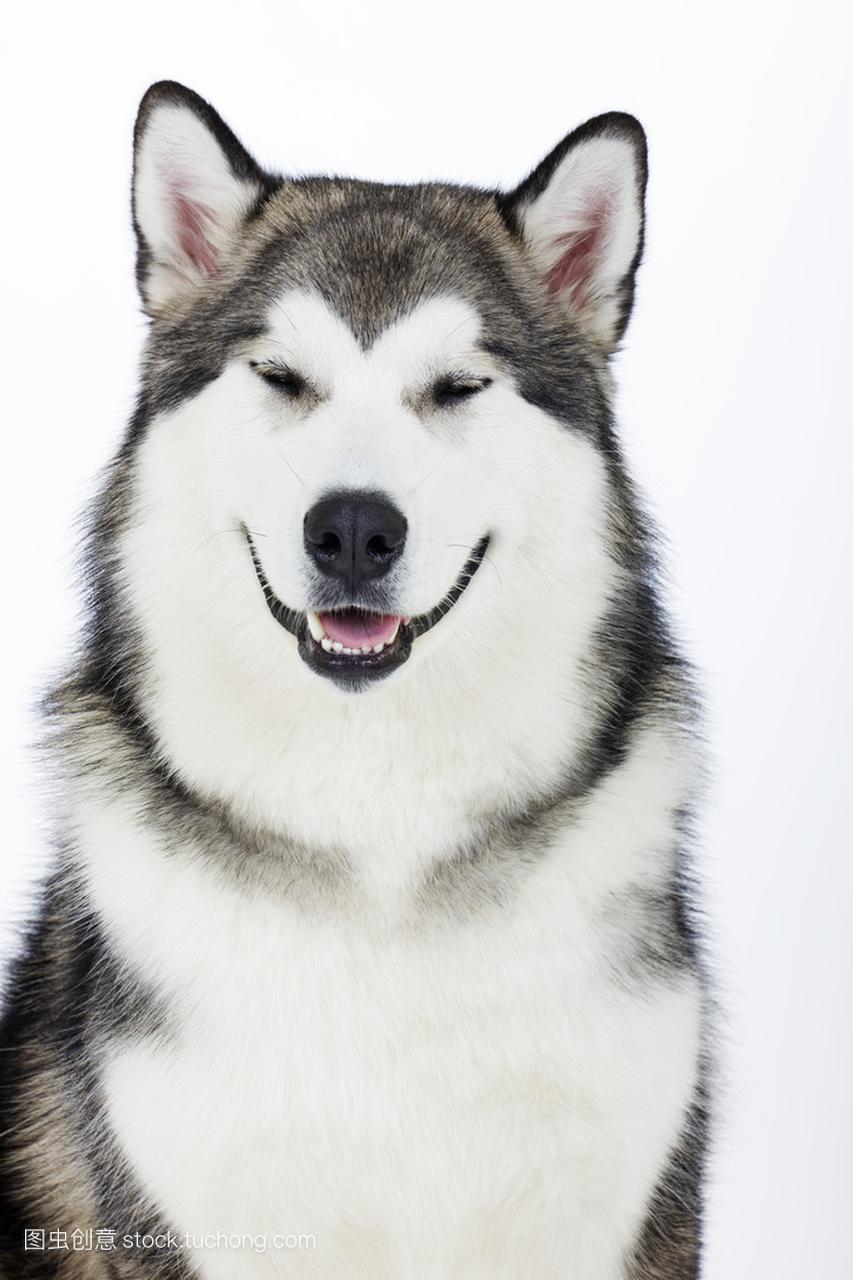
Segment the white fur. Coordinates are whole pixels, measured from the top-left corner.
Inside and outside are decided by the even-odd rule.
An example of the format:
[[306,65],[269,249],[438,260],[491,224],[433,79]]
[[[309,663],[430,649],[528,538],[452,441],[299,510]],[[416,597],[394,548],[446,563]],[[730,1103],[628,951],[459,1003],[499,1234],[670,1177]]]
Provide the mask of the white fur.
[[[177,1020],[175,1038],[115,1046],[105,1074],[112,1122],[144,1185],[181,1232],[237,1234],[311,1233],[315,1249],[240,1255],[240,1277],[273,1276],[488,1280],[520,1276],[616,1278],[694,1086],[699,1000],[692,978],[637,994],[619,991],[608,968],[607,904],[619,889],[650,875],[686,778],[680,745],[653,729],[589,805],[576,827],[564,831],[509,911],[498,907],[470,922],[436,918],[424,929],[386,909],[382,895],[360,914],[306,914],[291,902],[235,893],[190,845],[179,858],[156,846],[129,801],[108,803],[96,794],[77,808],[76,823],[94,903],[109,923],[113,940],[166,999]],[[233,1251],[205,1252],[201,1274],[210,1278],[235,1275]]]
[[[161,997],[171,1021],[165,1036],[112,1044],[104,1075],[111,1122],[143,1185],[178,1231],[245,1234],[312,1233],[317,1247],[293,1251],[210,1250],[198,1255],[204,1280],[287,1276],[374,1280],[500,1280],[521,1275],[616,1280],[694,1088],[700,996],[689,976],[631,993],[614,980],[608,915],[621,888],[667,876],[673,814],[691,782],[686,746],[666,724],[648,723],[627,758],[517,880],[506,901],[461,917],[452,910],[416,908],[414,892],[428,868],[460,847],[483,813],[545,791],[582,757],[591,719],[579,663],[619,577],[605,540],[606,476],[596,449],[528,404],[476,348],[478,317],[454,298],[425,303],[365,351],[318,297],[292,293],[271,310],[271,335],[238,356],[198,397],[151,424],[136,461],[134,516],[120,546],[128,606],[152,656],[143,681],[143,702],[169,764],[201,794],[225,800],[246,818],[320,849],[346,847],[356,880],[350,898],[309,909],[296,898],[233,884],[186,834],[177,848],[162,848],[132,789],[113,799],[83,776],[69,818],[88,893],[118,949]],[[266,608],[238,524],[250,525],[276,594],[296,610],[311,603],[301,520],[322,492],[342,484],[383,490],[402,506],[411,529],[399,591],[399,612],[422,613],[442,599],[478,538],[492,533],[489,557],[449,615],[419,641],[407,665],[362,695],[346,694],[309,670]],[[418,416],[409,394],[446,367],[494,376],[495,383],[456,414]],[[306,414],[269,390],[246,362],[278,355],[311,376],[326,398]]]
[[[424,425],[402,399],[431,370],[468,360],[479,322],[471,309],[455,299],[425,303],[364,353],[344,324],[318,298],[288,296],[271,314],[273,334],[254,354],[284,353],[330,391],[329,400],[302,418],[238,359],[195,400],[153,424],[141,448],[137,470],[139,517],[122,546],[130,597],[151,653],[145,706],[170,757],[195,787],[311,844],[344,843],[362,859],[363,874],[397,879],[457,841],[473,815],[501,800],[546,790],[583,748],[586,720],[566,712],[587,702],[578,666],[617,577],[604,543],[605,469],[595,449],[525,402],[501,376],[453,420]],[[341,484],[385,491],[402,506],[410,527],[399,613],[417,615],[440,603],[480,536],[493,533],[489,557],[449,616],[415,645],[407,667],[358,697],[342,692],[301,663],[294,638],[283,632],[265,609],[236,516],[258,532],[258,550],[277,596],[297,610],[310,604],[302,530],[304,514],[322,493]],[[458,784],[448,791],[448,769]]]

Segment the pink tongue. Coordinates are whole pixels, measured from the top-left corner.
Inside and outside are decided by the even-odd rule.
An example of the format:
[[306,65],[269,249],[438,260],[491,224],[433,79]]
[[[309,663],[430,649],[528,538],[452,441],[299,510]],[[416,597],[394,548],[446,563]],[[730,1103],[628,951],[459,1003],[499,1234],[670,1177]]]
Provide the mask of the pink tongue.
[[393,638],[402,619],[397,615],[320,613],[318,616],[327,636],[349,648],[368,648],[387,643]]

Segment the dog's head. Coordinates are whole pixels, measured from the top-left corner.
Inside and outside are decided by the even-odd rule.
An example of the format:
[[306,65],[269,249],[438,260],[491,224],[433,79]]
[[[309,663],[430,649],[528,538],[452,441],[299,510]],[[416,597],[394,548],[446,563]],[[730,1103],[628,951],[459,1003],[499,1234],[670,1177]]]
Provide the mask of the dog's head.
[[632,117],[615,114],[594,119],[567,137],[516,191],[508,195],[437,184],[403,187],[327,178],[285,180],[262,171],[208,104],[179,85],[155,84],[141,104],[135,139],[134,207],[140,291],[152,322],[135,431],[134,515],[125,534],[137,617],[152,632],[181,620],[173,641],[199,632],[219,650],[232,641],[252,661],[254,648],[275,660],[283,679],[325,680],[347,691],[369,688],[462,638],[469,663],[502,645],[555,647],[589,610],[590,575],[599,578],[610,436],[606,363],[627,322],[642,241],[645,153],[643,133]]

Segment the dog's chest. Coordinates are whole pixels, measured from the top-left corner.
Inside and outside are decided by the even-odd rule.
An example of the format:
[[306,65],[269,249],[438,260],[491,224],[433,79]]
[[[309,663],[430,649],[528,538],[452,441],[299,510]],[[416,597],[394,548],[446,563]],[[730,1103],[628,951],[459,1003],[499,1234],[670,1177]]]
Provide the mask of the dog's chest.
[[[218,1239],[199,1255],[203,1277],[245,1276],[460,1277],[620,1275],[620,1258],[636,1227],[692,1086],[697,995],[689,982],[632,995],[613,984],[590,906],[581,904],[556,860],[544,865],[507,907],[371,926],[342,915],[307,914],[285,904],[246,900],[195,872],[172,870],[168,899],[159,898],[157,941],[149,951],[149,971],[170,989],[175,1031],[166,1041],[144,1040],[118,1046],[107,1063],[106,1082],[111,1119],[142,1183],[177,1230]],[[225,1237],[243,1237],[239,1263]]]

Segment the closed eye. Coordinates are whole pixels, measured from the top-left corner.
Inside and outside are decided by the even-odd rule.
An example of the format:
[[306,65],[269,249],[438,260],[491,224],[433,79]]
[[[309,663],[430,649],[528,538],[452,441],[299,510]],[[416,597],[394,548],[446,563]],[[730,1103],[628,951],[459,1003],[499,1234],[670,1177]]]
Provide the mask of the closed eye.
[[432,385],[430,390],[432,401],[438,407],[449,407],[469,399],[491,385],[492,379],[488,377],[482,378],[452,375],[438,380]]
[[296,399],[306,394],[309,389],[309,385],[307,379],[291,367],[273,362],[250,361],[250,366],[265,382],[290,399]]

